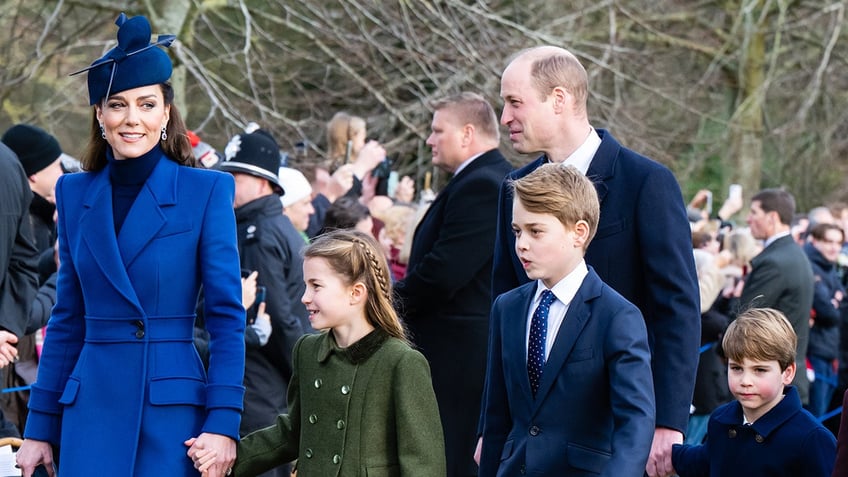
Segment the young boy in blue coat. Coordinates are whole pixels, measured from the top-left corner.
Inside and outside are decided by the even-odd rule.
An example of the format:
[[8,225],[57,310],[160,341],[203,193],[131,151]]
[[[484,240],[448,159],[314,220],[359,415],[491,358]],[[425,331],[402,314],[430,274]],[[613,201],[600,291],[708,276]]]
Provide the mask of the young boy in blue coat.
[[594,475],[613,477],[642,477],[648,457],[655,428],[655,403],[646,328],[640,310],[604,283],[584,260],[584,253],[596,231],[599,218],[599,202],[593,183],[574,167],[550,163],[511,183],[514,194],[512,221],[516,252],[529,278],[535,280],[497,297],[491,314],[489,351],[482,428],[482,450],[479,477],[530,475],[538,477],[560,477]]
[[674,445],[671,458],[674,469],[680,477],[737,475],[778,477],[831,476],[836,454],[836,442],[832,434],[802,407],[797,390],[790,385],[796,372],[795,355],[797,337],[785,316],[779,311],[767,308],[744,311],[727,329],[722,344],[728,363],[728,386],[737,400],[717,408],[710,418],[706,443],[701,445]]

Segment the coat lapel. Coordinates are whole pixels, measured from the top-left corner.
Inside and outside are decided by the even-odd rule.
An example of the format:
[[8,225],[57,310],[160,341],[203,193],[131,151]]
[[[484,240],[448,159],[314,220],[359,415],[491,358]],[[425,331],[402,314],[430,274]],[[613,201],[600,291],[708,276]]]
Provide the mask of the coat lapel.
[[613,177],[621,146],[607,131],[598,128],[597,132],[601,138],[602,142],[598,150],[592,160],[586,175],[594,183],[599,199],[602,204],[608,192],[608,182]]
[[153,239],[166,222],[166,217],[161,208],[176,204],[176,185],[178,165],[172,161],[162,157],[141,189],[128,214],[118,237],[118,241],[120,252],[124,265],[128,269],[143,250]]
[[536,287],[536,280],[519,288],[521,292],[516,298],[514,312],[510,311],[504,325],[504,349],[510,350],[509,356],[504,356],[505,366],[511,366],[514,372],[505,375],[512,375],[521,378],[517,379],[520,391],[517,395],[526,398],[526,409],[532,408],[533,399],[527,369],[527,318]]
[[109,179],[108,169],[104,169],[95,177],[83,202],[84,211],[80,214],[80,222],[81,234],[91,254],[105,276],[120,293],[138,307],[138,300],[122,261],[116,237],[114,231],[114,223],[112,205],[112,189]]
[[569,305],[564,319],[557,333],[552,349],[544,366],[541,380],[534,404],[534,408],[538,409],[559,375],[560,370],[571,353],[577,341],[591,316],[591,307],[586,303],[600,295],[601,281],[591,268],[588,274],[581,285],[577,293]]

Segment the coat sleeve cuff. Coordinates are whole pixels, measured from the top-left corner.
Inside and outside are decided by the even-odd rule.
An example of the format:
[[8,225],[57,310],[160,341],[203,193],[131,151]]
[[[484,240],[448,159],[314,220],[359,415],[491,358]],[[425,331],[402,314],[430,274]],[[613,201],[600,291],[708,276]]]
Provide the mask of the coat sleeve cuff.
[[203,433],[213,433],[227,436],[237,441],[239,440],[239,431],[241,415],[239,410],[228,408],[221,408],[217,409],[212,409],[208,411],[206,421],[202,429]]
[[59,446],[59,440],[61,421],[61,415],[57,414],[50,414],[30,409],[27,420],[24,434],[24,438],[48,442],[55,446]]

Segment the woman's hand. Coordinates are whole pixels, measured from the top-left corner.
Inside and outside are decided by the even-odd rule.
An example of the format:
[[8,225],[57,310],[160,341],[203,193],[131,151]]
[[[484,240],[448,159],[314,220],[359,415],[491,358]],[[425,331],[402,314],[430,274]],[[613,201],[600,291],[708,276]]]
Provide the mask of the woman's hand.
[[52,446],[48,442],[29,439],[25,439],[16,454],[16,460],[17,466],[21,469],[23,477],[31,477],[35,469],[39,465],[44,465],[48,476],[55,477],[55,473],[53,467],[53,461]]
[[205,477],[225,477],[231,474],[232,469],[236,456],[236,442],[232,439],[223,435],[211,433],[203,433],[196,438],[192,438],[184,442],[189,448],[187,454],[192,460],[196,469]]

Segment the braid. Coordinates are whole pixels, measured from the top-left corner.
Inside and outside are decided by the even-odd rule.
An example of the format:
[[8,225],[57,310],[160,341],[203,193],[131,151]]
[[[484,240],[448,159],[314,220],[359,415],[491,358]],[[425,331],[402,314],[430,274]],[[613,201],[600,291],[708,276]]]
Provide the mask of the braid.
[[354,238],[352,241],[363,249],[370,263],[376,279],[384,296],[391,301],[391,293],[386,278],[383,273],[383,268],[378,260],[378,259],[371,249],[365,242],[358,238]]

